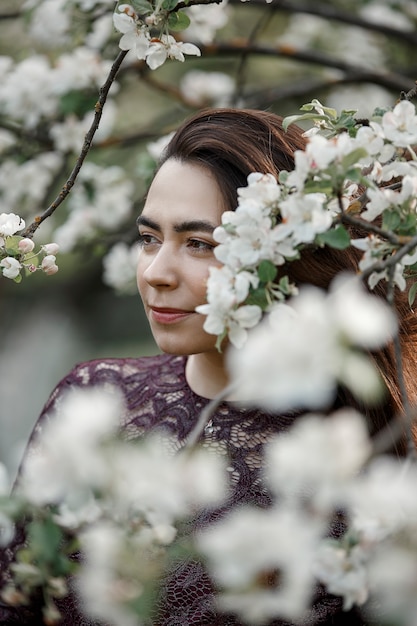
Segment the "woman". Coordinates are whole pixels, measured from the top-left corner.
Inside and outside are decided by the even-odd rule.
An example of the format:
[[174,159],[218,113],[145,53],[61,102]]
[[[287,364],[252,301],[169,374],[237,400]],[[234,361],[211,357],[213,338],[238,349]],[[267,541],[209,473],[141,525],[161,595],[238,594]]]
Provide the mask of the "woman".
[[[213,230],[220,224],[222,212],[237,207],[237,188],[245,186],[248,175],[254,171],[278,175],[281,170],[291,170],[294,165],[294,151],[306,147],[302,131],[293,125],[284,133],[281,118],[273,113],[251,110],[217,109],[195,114],[180,127],[168,146],[149,190],[143,211],[137,221],[141,246],[137,276],[138,287],[155,340],[163,354],[154,357],[98,360],[77,365],[53,392],[33,431],[32,442],[55,408],[62,392],[69,387],[100,385],[104,382],[116,384],[126,396],[128,412],[122,419],[121,431],[130,437],[138,437],[155,429],[166,429],[175,440],[178,448],[183,446],[204,406],[228,385],[224,356],[215,347],[215,338],[203,330],[204,317],[195,312],[196,307],[205,302],[209,267],[218,264],[214,254]],[[260,481],[263,446],[277,433],[289,428],[296,415],[273,415],[260,410],[239,408],[230,400],[220,404],[201,437],[206,445],[228,452],[232,469],[232,494],[228,507],[250,502],[264,508],[271,500]],[[190,625],[232,626],[240,623],[234,616],[219,614],[213,605],[214,589],[208,576],[199,563],[181,562],[176,565],[164,584],[153,624],[159,626]],[[291,278],[325,287],[339,270],[355,267],[356,260],[352,254],[324,248],[307,254],[301,262],[291,264]],[[307,624],[363,625],[364,621],[356,609],[343,613],[340,598],[325,595],[319,590]],[[391,351],[387,350],[375,356],[391,393],[387,402],[371,416],[373,432],[391,419],[400,403]],[[33,607],[15,610],[0,605],[0,623],[42,623],[35,601]],[[64,624],[89,624],[73,596],[60,603]],[[223,513],[217,511],[201,515],[192,528],[200,528]],[[13,556],[14,544],[3,555],[3,572]],[[411,320],[404,317],[404,331],[409,332]],[[276,620],[274,624],[284,625],[284,621]],[[346,403],[341,393],[339,403]],[[334,532],[340,534],[341,528],[335,527]]]

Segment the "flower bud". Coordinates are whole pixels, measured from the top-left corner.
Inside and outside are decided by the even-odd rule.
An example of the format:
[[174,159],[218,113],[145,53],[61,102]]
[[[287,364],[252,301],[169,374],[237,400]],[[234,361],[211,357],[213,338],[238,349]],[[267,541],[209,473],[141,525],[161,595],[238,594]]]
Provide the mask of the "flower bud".
[[50,243],[42,246],[42,250],[48,255],[55,255],[58,253],[59,249],[59,245],[55,243]]
[[56,258],[55,256],[51,254],[44,257],[44,258],[41,265],[42,270],[48,275],[52,275],[56,273],[59,269],[55,262]]
[[28,238],[24,238],[19,241],[18,246],[19,251],[23,254],[29,253],[33,251],[35,245],[32,239]]

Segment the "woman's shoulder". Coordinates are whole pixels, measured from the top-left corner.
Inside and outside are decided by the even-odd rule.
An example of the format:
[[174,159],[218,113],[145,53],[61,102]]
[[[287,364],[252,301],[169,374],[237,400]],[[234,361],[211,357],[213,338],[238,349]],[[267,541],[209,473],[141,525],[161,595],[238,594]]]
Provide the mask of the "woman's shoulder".
[[116,357],[104,358],[85,361],[76,364],[61,382],[61,384],[85,386],[94,386],[99,384],[112,383],[118,384],[138,378],[143,379],[148,377],[152,378],[161,377],[183,371],[184,367],[184,357],[165,354],[160,354],[151,356],[118,358]]
[[147,393],[152,394],[152,390],[163,388],[170,382],[171,387],[183,385],[185,364],[184,357],[180,357],[166,354],[137,357],[119,358],[115,357],[95,359],[77,363],[68,373],[65,377],[60,380],[53,390],[44,406],[40,419],[41,423],[48,416],[56,410],[68,392],[78,389],[84,389],[102,387],[109,389],[114,386],[125,396],[126,400],[130,405],[132,397],[143,396]]

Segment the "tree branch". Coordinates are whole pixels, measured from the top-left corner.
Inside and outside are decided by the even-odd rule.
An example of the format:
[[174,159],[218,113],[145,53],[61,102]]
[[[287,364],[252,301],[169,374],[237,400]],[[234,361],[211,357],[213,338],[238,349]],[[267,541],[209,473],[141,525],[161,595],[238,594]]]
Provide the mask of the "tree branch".
[[397,92],[406,91],[411,88],[410,79],[400,74],[389,72],[384,73],[353,65],[340,59],[336,59],[317,51],[306,51],[287,45],[270,46],[250,43],[245,39],[235,39],[228,42],[224,41],[205,45],[196,41],[192,42],[202,50],[202,60],[215,56],[245,54],[273,57],[281,57],[309,64],[317,65],[339,70],[347,74],[352,82],[356,80],[376,84]]
[[[320,17],[326,20],[332,20],[358,27],[385,35],[390,38],[394,38],[415,46],[417,45],[417,34],[416,30],[405,31],[383,24],[368,21],[349,11],[345,11],[328,4],[324,5],[316,2],[306,1],[306,2],[290,0],[272,0],[269,5],[271,10],[282,11],[294,14],[297,13],[303,13]],[[250,0],[247,6],[265,7],[265,0]],[[230,4],[237,5],[241,5],[241,0],[229,0]]]
[[103,110],[110,88],[113,83],[117,73],[128,51],[120,51],[112,66],[106,81],[99,91],[99,98],[95,106],[95,115],[92,124],[85,137],[83,147],[72,171],[68,179],[62,188],[59,194],[50,206],[39,216],[35,217],[34,220],[22,234],[25,237],[32,237],[42,222],[54,213],[54,212],[63,202],[70,192],[73,186],[85,159],[90,149],[93,138],[99,126]]

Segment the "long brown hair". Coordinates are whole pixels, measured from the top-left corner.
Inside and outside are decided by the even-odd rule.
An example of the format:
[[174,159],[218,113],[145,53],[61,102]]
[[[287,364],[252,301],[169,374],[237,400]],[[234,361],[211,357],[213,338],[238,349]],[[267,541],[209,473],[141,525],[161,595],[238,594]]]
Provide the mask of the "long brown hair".
[[[273,174],[277,177],[282,170],[291,171],[294,167],[294,152],[305,148],[306,142],[302,129],[292,124],[286,132],[282,128],[283,117],[270,112],[258,110],[220,108],[203,110],[189,118],[180,126],[163,155],[161,164],[171,158],[195,163],[207,168],[216,180],[222,192],[227,210],[234,210],[237,205],[237,188],[247,185],[247,176],[254,171]],[[287,265],[284,269],[297,284],[309,283],[327,290],[331,281],[339,272],[348,270],[357,272],[360,252],[352,247],[345,250],[337,250],[327,247],[319,247],[315,249],[303,251],[300,260]],[[371,433],[377,432],[395,416],[403,411],[403,402],[399,388],[396,362],[393,347],[388,346],[372,355],[385,383],[388,393],[384,401],[375,407],[363,406],[344,389],[340,389],[338,400],[339,405],[346,403],[359,409],[367,416]],[[396,291],[396,306],[399,322],[403,361],[403,375],[408,396],[412,404],[417,404],[417,317],[408,305],[407,292]],[[380,297],[386,297],[384,284],[380,282],[375,291]],[[401,452],[404,444],[399,442],[394,448]],[[365,236],[365,233],[355,232],[356,237]]]

